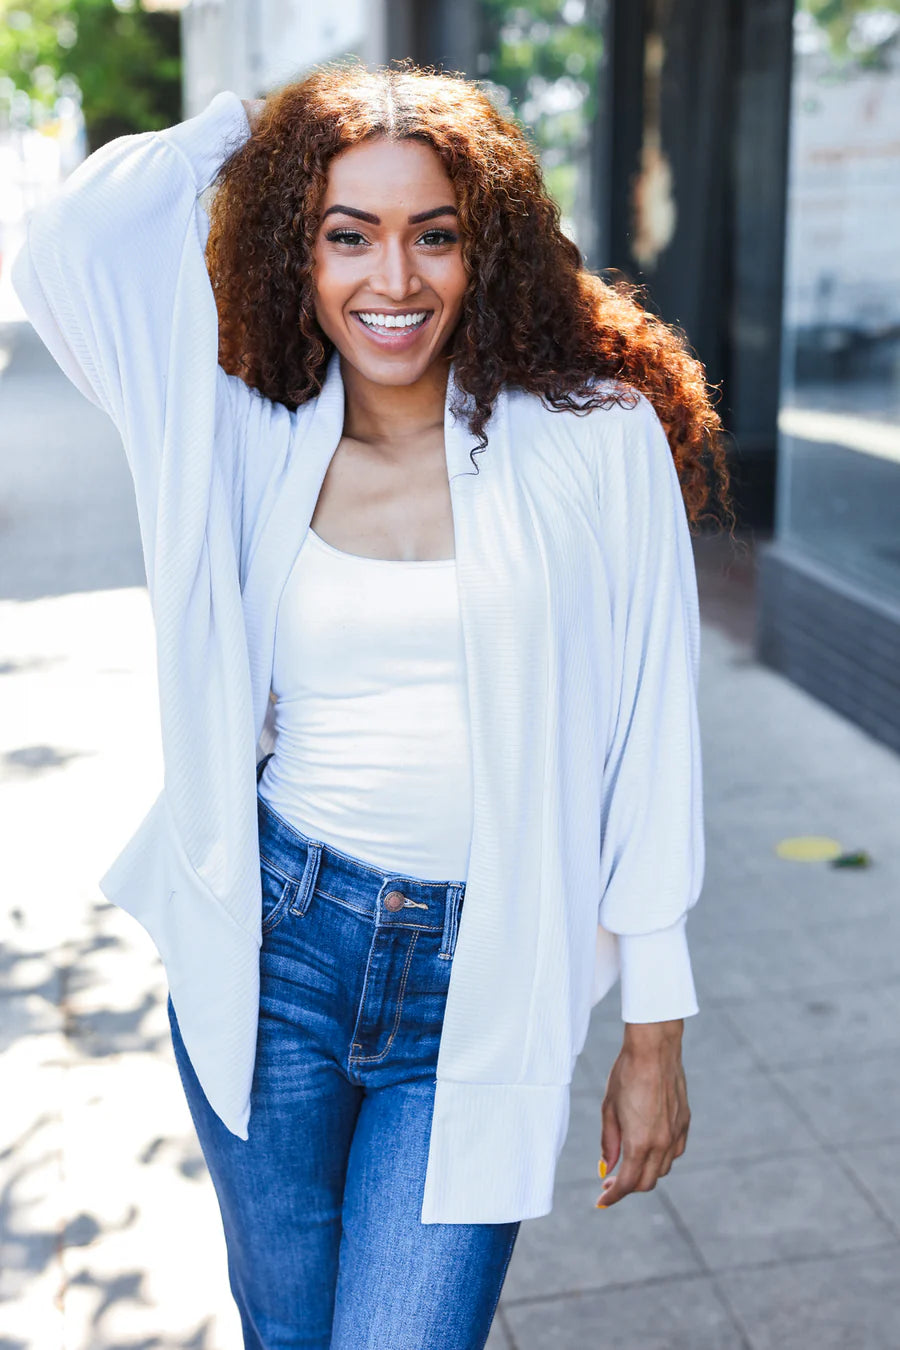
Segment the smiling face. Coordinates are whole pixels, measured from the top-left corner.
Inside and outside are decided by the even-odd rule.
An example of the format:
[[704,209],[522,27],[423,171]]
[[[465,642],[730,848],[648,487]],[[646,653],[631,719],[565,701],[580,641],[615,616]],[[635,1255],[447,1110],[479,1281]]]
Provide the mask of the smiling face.
[[366,379],[381,385],[413,385],[444,352],[460,317],[467,278],[462,256],[454,187],[435,151],[419,141],[376,138],[341,152],[331,163],[315,250],[315,300],[317,321],[345,360]]

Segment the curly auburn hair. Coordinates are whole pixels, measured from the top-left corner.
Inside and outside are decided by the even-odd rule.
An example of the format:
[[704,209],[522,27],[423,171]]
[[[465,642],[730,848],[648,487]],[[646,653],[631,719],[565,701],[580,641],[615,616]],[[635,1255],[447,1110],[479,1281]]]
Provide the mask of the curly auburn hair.
[[[540,396],[547,407],[583,412],[634,398],[627,386],[643,392],[654,406],[669,439],[690,523],[698,523],[714,499],[734,525],[722,429],[701,362],[691,353],[684,332],[647,311],[637,300],[643,288],[621,279],[608,283],[584,267],[578,247],[560,231],[560,210],[546,190],[537,154],[523,128],[501,114],[477,84],[456,74],[439,74],[404,61],[371,72],[360,62],[328,63],[268,95],[250,137],[223,164],[216,178],[205,257],[219,317],[219,360],[225,370],[291,410],[319,394],[333,346],[316,321],[314,306],[314,251],[330,162],[343,150],[374,136],[417,139],[435,150],[455,188],[467,281],[461,316],[450,345],[456,383],[468,402],[467,421],[481,451],[489,444],[484,429],[503,384]],[[614,391],[597,392],[596,383],[611,378]]]

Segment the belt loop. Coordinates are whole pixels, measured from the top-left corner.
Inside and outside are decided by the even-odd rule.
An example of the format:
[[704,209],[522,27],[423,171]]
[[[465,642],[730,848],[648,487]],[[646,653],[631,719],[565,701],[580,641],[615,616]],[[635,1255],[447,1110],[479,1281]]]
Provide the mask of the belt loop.
[[308,840],[307,857],[303,875],[300,881],[297,896],[290,908],[291,915],[303,915],[307,912],[319,873],[323,846],[322,841]]
[[464,886],[448,886],[445,904],[444,923],[441,946],[439,955],[445,959],[452,959],[455,950],[458,927],[458,921]]

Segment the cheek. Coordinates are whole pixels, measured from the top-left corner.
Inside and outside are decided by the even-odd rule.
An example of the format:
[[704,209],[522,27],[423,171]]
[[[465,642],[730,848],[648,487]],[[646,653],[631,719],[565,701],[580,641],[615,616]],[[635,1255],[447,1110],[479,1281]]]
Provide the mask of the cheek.
[[318,303],[323,310],[337,314],[352,296],[359,284],[359,266],[356,260],[348,258],[336,258],[332,255],[324,254],[316,257],[315,261],[314,282]]
[[317,309],[326,313],[334,307],[339,293],[338,288],[338,280],[334,273],[334,269],[325,262],[316,259],[313,280]]
[[468,277],[461,256],[445,260],[440,270],[432,279],[432,284],[441,297],[445,307],[449,310],[455,310],[461,307],[468,282]]

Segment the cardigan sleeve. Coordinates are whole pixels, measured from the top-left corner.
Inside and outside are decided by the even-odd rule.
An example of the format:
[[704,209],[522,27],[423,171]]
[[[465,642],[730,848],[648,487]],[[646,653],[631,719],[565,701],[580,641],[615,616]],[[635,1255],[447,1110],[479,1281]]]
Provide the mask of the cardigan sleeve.
[[701,892],[705,862],[701,753],[697,703],[700,645],[699,607],[690,533],[678,476],[666,435],[652,404],[641,394],[635,408],[619,408],[610,422],[601,459],[601,511],[612,532],[618,554],[612,591],[614,663],[611,727],[604,764],[599,922],[619,937],[622,1018],[626,1022],[654,1022],[691,1016],[698,1011],[686,935],[686,917]]
[[[217,330],[212,288],[191,292],[197,299],[186,314],[179,311],[179,280],[190,254],[201,263],[209,221],[197,202],[200,193],[213,179],[227,155],[251,134],[241,99],[229,90],[216,95],[200,114],[165,130],[122,136],[98,148],[71,173],[54,197],[30,215],[25,242],[14,260],[10,278],[29,319],[61,369],[78,389],[109,415],[121,435],[140,499],[154,496],[162,451],[167,385],[176,373],[169,369],[174,333],[195,329],[199,345]],[[218,368],[216,401],[232,408],[248,387]]]

